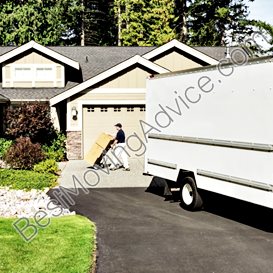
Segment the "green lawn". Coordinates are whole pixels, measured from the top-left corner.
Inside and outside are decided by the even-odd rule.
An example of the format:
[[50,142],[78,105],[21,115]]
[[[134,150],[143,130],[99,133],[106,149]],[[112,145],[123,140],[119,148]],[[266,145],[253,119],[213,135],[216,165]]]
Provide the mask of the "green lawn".
[[56,175],[47,173],[40,173],[32,171],[24,170],[1,169],[0,169],[0,186],[10,186],[14,189],[23,189],[27,190],[36,189],[42,189],[47,188],[45,187],[52,188],[55,184],[56,186],[57,177]]
[[39,230],[39,234],[30,243],[26,243],[14,229],[12,226],[14,219],[10,219],[0,218],[0,273],[27,273],[31,272],[40,273],[89,273],[93,265],[93,256],[95,249],[95,228],[94,224],[84,217],[80,216],[67,216],[65,217],[53,218],[50,225],[47,228]]

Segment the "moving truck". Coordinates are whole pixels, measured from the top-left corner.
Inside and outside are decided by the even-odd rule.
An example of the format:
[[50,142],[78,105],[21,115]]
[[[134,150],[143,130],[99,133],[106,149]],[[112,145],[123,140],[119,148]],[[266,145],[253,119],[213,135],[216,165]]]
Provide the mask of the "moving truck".
[[263,57],[249,60],[246,55],[240,63],[230,60],[223,60],[218,65],[152,76],[147,81],[147,97],[145,129],[144,131],[147,143],[147,149],[145,157],[145,172],[152,175],[173,181],[174,186],[180,193],[181,204],[188,210],[196,210],[202,206],[202,197],[200,193],[200,189],[239,199],[273,209],[273,57]]

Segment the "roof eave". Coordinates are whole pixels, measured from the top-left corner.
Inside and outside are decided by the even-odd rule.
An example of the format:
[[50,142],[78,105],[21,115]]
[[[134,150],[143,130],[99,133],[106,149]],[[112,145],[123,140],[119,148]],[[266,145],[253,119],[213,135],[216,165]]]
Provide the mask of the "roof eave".
[[7,61],[12,58],[16,57],[17,55],[21,54],[30,49],[34,49],[62,63],[72,67],[78,70],[80,69],[80,64],[77,62],[69,58],[58,53],[53,50],[43,46],[33,41],[31,41],[27,43],[8,52],[0,56],[0,63],[3,63]]
[[165,73],[170,72],[169,70],[158,65],[144,58],[139,55],[135,55],[135,56],[117,65],[82,83],[68,90],[63,93],[56,96],[50,99],[50,105],[53,106],[62,101],[70,97],[75,95],[80,92],[116,74],[136,64],[139,64],[157,73]]
[[154,58],[173,48],[176,48],[185,52],[202,61],[210,65],[218,64],[220,62],[219,61],[205,54],[194,48],[180,42],[174,39],[174,40],[171,41],[147,53],[143,55],[143,57],[149,60]]

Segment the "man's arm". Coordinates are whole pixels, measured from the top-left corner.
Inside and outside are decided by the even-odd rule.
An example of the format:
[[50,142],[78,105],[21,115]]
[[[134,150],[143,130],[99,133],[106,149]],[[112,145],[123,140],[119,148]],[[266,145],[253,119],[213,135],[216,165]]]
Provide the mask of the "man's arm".
[[114,141],[111,145],[111,148],[114,148],[118,141],[115,137],[115,140]]

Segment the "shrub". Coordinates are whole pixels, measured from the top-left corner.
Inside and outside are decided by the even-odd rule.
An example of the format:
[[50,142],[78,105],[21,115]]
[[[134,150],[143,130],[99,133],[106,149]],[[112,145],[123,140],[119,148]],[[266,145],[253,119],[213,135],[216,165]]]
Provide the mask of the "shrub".
[[5,134],[10,138],[15,139],[21,137],[29,137],[32,141],[34,143],[48,144],[56,137],[56,133],[50,116],[50,108],[48,104],[44,104],[37,102],[35,103],[24,103],[17,107],[9,107],[6,111],[6,116],[5,120],[6,124],[6,130]]
[[57,137],[53,140],[50,146],[44,145],[43,148],[44,151],[47,159],[52,159],[58,162],[63,161],[66,159],[66,136],[62,133],[57,133]]
[[5,162],[13,168],[20,169],[29,170],[33,168],[33,166],[44,159],[44,155],[41,147],[40,144],[33,144],[30,139],[31,138],[25,137],[21,137],[16,140],[16,141],[8,150],[4,158]]
[[53,159],[48,159],[46,160],[41,162],[35,165],[33,169],[35,172],[42,173],[51,173],[56,174],[58,171],[58,166],[55,160]]
[[22,170],[0,169],[0,186],[9,186],[14,189],[26,189],[24,190],[38,189],[51,188],[56,185],[57,178],[58,177],[52,174],[43,174],[32,171],[24,170]]
[[10,147],[12,145],[12,141],[11,140],[3,139],[5,138],[0,138],[0,159],[4,157],[7,151]]

